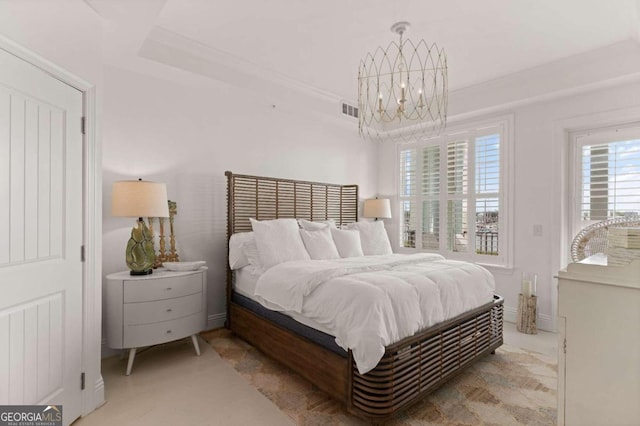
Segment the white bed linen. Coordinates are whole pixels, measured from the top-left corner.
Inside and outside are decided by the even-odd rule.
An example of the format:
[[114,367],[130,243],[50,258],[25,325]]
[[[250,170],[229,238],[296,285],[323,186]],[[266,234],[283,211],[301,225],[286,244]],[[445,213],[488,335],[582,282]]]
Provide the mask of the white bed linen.
[[492,301],[495,288],[494,278],[486,269],[471,263],[448,260],[437,254],[422,254],[406,255],[393,254],[387,255],[330,260],[297,261],[282,263],[271,268],[261,275],[256,284],[254,298],[269,309],[299,314],[328,329],[330,334],[336,337],[336,343],[344,349],[352,349],[359,373],[364,374],[376,366],[384,354],[385,346],[412,335],[421,330]]
[[[234,286],[234,290],[238,293],[261,304],[261,302],[255,295],[255,288],[260,275],[255,269],[249,266],[234,271],[235,277]],[[335,337],[330,330],[314,321],[305,317],[301,314],[293,312],[281,311],[284,314],[302,324]]]
[[234,290],[239,293],[245,296],[253,299],[255,292],[255,288],[260,275],[255,269],[250,266],[244,267],[234,271]]

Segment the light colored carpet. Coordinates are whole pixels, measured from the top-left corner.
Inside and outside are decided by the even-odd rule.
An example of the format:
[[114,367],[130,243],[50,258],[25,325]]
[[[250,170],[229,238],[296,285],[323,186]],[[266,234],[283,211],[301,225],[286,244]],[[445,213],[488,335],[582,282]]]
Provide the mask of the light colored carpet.
[[102,365],[107,400],[105,404],[87,416],[76,421],[72,426],[224,426],[237,425],[284,426],[294,422],[245,380],[226,362],[204,342],[200,340],[201,356],[196,356],[190,338],[156,346],[142,351],[136,357],[131,376],[125,376],[127,358],[112,357],[104,359]]
[[[557,366],[554,360],[547,356],[504,345],[493,355],[488,355],[433,393],[399,414],[386,424],[395,425],[554,425],[556,421],[556,409]],[[263,354],[225,329],[201,334],[220,355],[227,362],[250,383],[276,405],[298,425],[362,425],[367,423],[347,413],[344,407],[301,377]]]

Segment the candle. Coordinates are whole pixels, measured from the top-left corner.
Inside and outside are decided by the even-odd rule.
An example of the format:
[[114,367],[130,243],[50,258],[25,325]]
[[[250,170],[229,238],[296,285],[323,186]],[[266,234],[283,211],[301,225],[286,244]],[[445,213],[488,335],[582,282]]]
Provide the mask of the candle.
[[521,293],[526,297],[530,297],[535,296],[536,292],[537,278],[537,274],[529,272],[522,272],[521,289]]

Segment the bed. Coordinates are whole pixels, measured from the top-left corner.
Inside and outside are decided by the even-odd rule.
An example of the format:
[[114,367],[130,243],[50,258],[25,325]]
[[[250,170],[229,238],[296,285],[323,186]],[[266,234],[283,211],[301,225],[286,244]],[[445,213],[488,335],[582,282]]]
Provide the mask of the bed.
[[[431,392],[478,359],[492,352],[502,344],[503,312],[503,299],[495,294],[492,301],[411,335],[385,347],[382,357],[376,366],[364,374],[359,373],[352,350],[345,351],[333,343],[331,336],[300,323],[281,313],[269,310],[234,290],[235,275],[227,263],[227,314],[226,327],[258,349],[292,369],[322,390],[344,403],[348,411],[359,417],[375,421],[384,420]],[[235,174],[227,171],[228,239],[235,233],[252,231],[250,218],[265,220],[285,218],[305,219],[310,221],[333,220],[338,226],[358,221],[358,185],[341,185]]]

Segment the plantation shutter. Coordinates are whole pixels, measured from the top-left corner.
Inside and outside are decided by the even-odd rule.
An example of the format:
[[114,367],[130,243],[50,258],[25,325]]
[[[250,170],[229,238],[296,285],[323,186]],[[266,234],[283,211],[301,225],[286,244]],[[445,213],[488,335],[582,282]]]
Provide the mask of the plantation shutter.
[[448,194],[454,194],[463,195],[467,193],[468,175],[468,141],[464,140],[460,140],[447,143],[447,190]]
[[455,252],[466,252],[468,249],[468,228],[467,224],[468,210],[467,194],[468,192],[468,158],[469,144],[467,140],[450,141],[447,146],[447,250]]
[[476,194],[495,194],[499,193],[500,183],[500,138],[499,134],[493,134],[476,138],[475,145],[475,152],[476,160],[475,165],[476,171],[475,176]]
[[415,197],[417,194],[417,149],[408,149],[400,151],[400,187],[399,191],[400,197],[401,230],[400,241],[400,247],[416,248],[417,210]]
[[440,173],[440,145],[430,145],[422,149],[422,179],[421,183],[422,201],[422,236],[421,245],[423,249],[434,250],[439,250],[440,230],[440,188],[441,184]]

